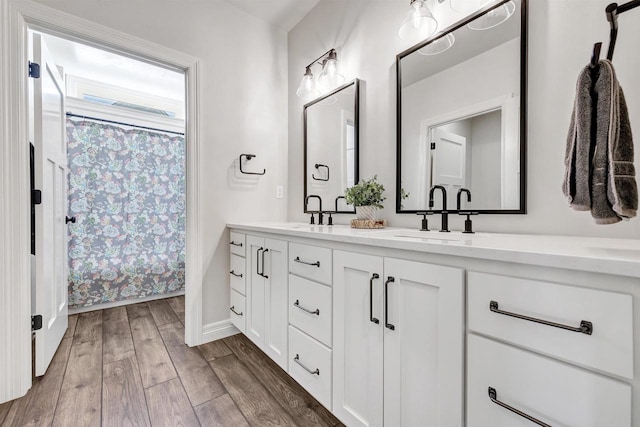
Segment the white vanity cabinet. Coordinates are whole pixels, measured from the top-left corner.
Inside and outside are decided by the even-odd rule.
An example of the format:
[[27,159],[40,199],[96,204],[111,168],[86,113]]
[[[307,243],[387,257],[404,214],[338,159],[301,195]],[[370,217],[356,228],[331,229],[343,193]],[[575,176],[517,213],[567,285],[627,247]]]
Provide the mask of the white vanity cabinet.
[[246,235],[247,256],[246,260],[247,278],[246,329],[245,334],[283,369],[287,369],[288,344],[287,269],[287,257],[288,249],[286,241],[268,238]]
[[640,427],[640,379],[636,357],[640,350],[640,257],[640,242],[621,239],[598,239],[551,236],[467,235],[449,233],[444,240],[440,233],[393,229],[378,231],[353,230],[347,227],[294,224],[246,225],[232,226],[230,263],[231,321],[347,427],[503,427],[549,425],[556,427]]
[[463,285],[463,270],[418,262],[339,251],[334,251],[334,387],[333,412],[349,426],[389,426],[406,427],[424,425],[446,427],[463,425],[464,324]]

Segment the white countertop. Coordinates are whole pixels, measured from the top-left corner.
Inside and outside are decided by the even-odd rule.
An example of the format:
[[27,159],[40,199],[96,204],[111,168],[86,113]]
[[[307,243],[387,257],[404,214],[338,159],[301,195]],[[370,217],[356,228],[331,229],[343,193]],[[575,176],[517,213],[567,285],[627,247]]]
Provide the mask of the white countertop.
[[391,227],[379,230],[354,229],[344,225],[313,225],[298,223],[232,223],[227,225],[229,229],[269,233],[315,239],[447,255],[502,261],[634,277],[640,278],[640,240],[542,235],[526,235],[491,233],[464,234],[459,232],[441,233],[437,231],[422,232],[416,229],[395,228]]

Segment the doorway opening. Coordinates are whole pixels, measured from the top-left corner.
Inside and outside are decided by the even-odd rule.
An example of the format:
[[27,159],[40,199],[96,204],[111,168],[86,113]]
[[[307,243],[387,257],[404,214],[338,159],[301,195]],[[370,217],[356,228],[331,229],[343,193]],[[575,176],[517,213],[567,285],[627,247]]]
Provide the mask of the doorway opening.
[[34,146],[34,188],[42,192],[41,206],[36,206],[32,232],[35,251],[32,260],[32,312],[42,315],[42,328],[35,333],[35,375],[44,374],[67,328],[67,315],[184,294],[186,269],[186,148],[185,139],[186,95],[185,72],[134,58],[44,32],[31,30],[29,34],[30,61],[37,64],[29,81],[30,103],[29,108],[30,138]]

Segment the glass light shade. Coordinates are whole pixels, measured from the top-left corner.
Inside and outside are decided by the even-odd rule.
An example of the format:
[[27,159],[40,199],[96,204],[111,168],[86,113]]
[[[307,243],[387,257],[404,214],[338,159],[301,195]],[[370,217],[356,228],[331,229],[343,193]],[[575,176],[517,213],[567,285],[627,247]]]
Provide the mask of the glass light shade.
[[453,46],[455,42],[455,38],[452,33],[448,33],[448,34],[444,36],[422,48],[418,50],[418,53],[424,55],[436,55],[444,52],[449,49]]
[[404,40],[422,40],[428,38],[436,32],[438,24],[426,4],[426,0],[413,0],[410,5],[410,9],[406,18],[401,25],[398,33],[400,38]]
[[327,91],[337,87],[344,83],[345,79],[342,75],[337,72],[337,59],[328,59],[324,62],[322,71],[318,79],[318,86],[319,90],[323,91]]
[[468,24],[468,27],[473,30],[484,30],[492,28],[501,24],[511,17],[515,11],[516,7],[515,2],[510,1],[477,18]]
[[315,83],[313,78],[313,74],[311,72],[308,68],[300,83],[296,93],[297,96],[303,98],[314,97],[318,95],[318,92],[315,87]]
[[501,24],[508,19],[516,10],[516,5],[514,2],[510,1],[475,19],[466,25],[473,30],[487,30]]

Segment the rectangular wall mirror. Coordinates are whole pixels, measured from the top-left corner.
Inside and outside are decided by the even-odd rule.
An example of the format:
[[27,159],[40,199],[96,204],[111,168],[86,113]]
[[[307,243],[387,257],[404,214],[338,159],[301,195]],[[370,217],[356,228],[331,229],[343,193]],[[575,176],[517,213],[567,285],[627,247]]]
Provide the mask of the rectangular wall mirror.
[[354,213],[353,207],[346,204],[343,196],[346,188],[354,185],[359,180],[358,129],[358,113],[359,80],[356,79],[309,103],[304,106],[304,196],[305,203],[304,212],[316,211],[320,208],[317,200],[310,200],[306,204],[307,196],[317,196],[321,198],[323,211],[335,211],[339,213]]
[[[442,196],[439,191],[435,193],[433,210],[429,208],[429,191],[436,184],[447,189],[447,210],[455,212],[458,189],[470,189],[472,200],[469,204],[463,194],[461,210],[485,213],[526,213],[526,150],[526,0],[494,2],[440,33],[398,55],[396,63],[397,73],[397,189],[396,212],[411,213],[442,209]],[[511,11],[512,15],[498,25],[482,29],[491,19]]]

